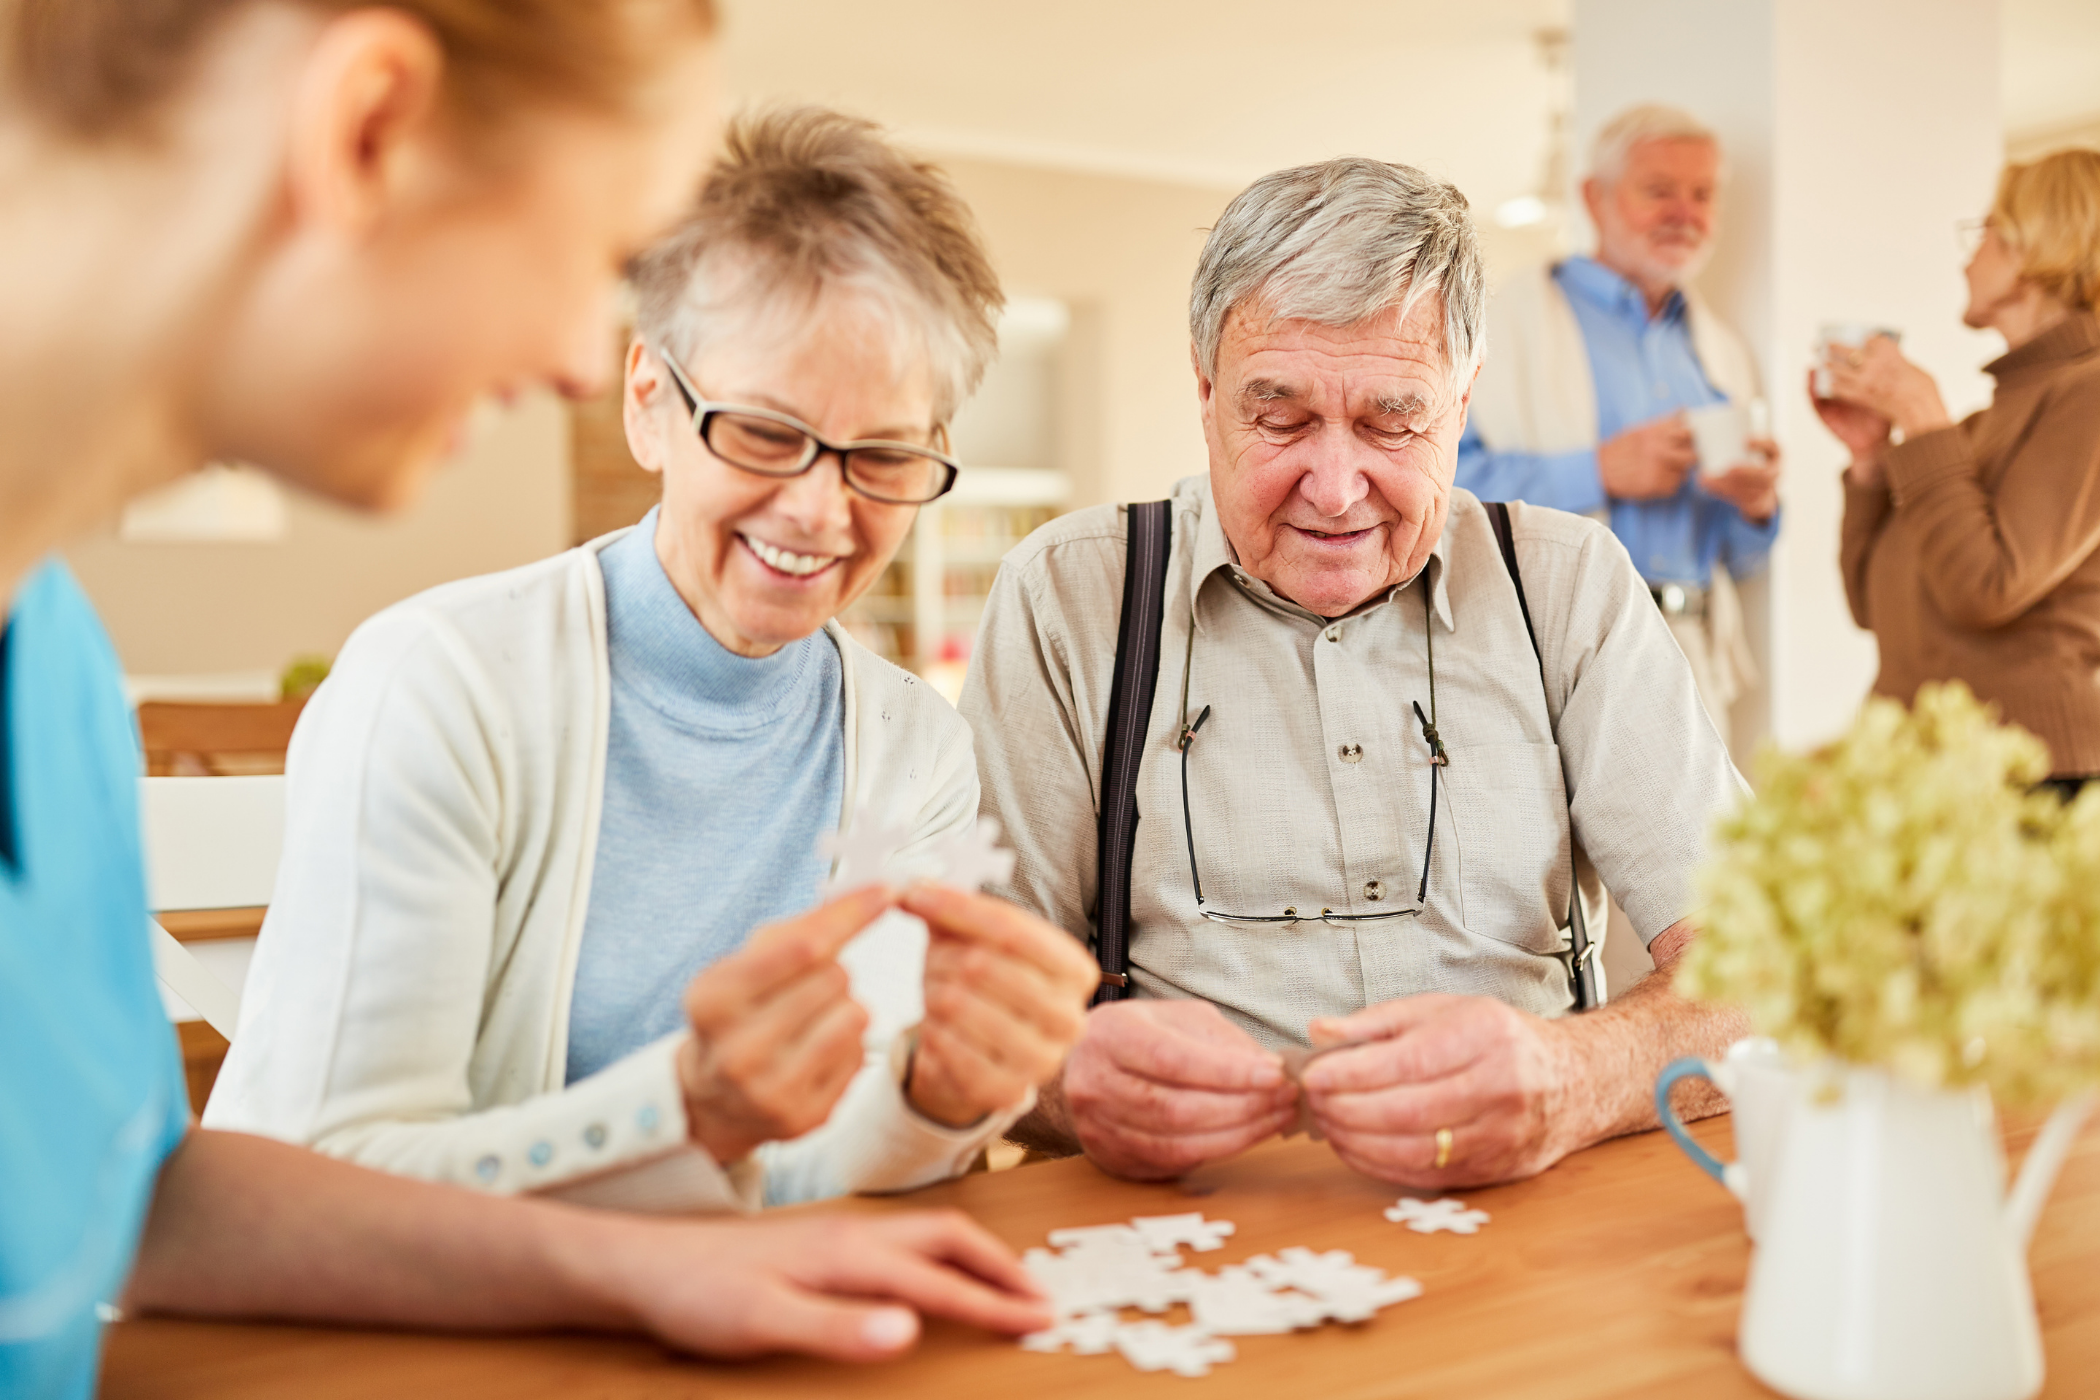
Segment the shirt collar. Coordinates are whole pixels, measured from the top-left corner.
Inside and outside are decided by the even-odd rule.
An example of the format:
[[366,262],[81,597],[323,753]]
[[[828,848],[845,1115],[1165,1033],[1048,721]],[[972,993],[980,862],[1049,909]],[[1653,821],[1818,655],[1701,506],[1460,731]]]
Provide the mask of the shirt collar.
[[[1269,585],[1241,568],[1229,540],[1224,533],[1207,478],[1202,484],[1192,553],[1191,602],[1197,609],[1197,627],[1202,628],[1201,597],[1206,585],[1217,575],[1224,586],[1241,592],[1264,609],[1324,625],[1331,621],[1277,594]],[[1447,632],[1454,631],[1447,581],[1451,515],[1447,512],[1443,529],[1421,574],[1372,598],[1345,616],[1361,616],[1408,592],[1426,574],[1431,592],[1431,607]]]
[[[1646,325],[1650,320],[1645,297],[1638,287],[1619,273],[1590,257],[1576,256],[1565,260],[1556,270],[1557,280],[1568,293],[1579,296],[1594,306],[1636,325]],[[1686,299],[1682,289],[1674,288],[1653,320],[1674,323],[1685,316]]]

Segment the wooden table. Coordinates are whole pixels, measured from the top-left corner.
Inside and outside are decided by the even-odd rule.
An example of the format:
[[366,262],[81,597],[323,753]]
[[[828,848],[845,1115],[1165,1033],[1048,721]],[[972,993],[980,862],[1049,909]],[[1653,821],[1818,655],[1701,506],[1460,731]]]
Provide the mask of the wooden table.
[[[1735,1361],[1734,1337],[1749,1253],[1737,1206],[1657,1132],[1583,1151],[1534,1181],[1464,1195],[1494,1218],[1476,1237],[1413,1234],[1380,1215],[1399,1193],[1355,1175],[1310,1141],[1276,1142],[1169,1186],[1115,1182],[1081,1159],[970,1177],[899,1200],[852,1200],[844,1209],[875,1211],[934,1204],[961,1206],[1017,1248],[1042,1244],[1049,1229],[1198,1209],[1239,1226],[1224,1250],[1186,1257],[1208,1268],[1291,1245],[1350,1249],[1361,1261],[1418,1277],[1426,1293],[1362,1326],[1235,1340],[1239,1355],[1199,1383],[1136,1371],[1118,1356],[1035,1355],[985,1334],[936,1323],[914,1355],[891,1364],[855,1369],[798,1359],[718,1366],[675,1357],[642,1340],[573,1336],[487,1338],[144,1320],[111,1328],[104,1393],[111,1398],[447,1396],[447,1400],[802,1395],[1016,1397],[1178,1394],[1192,1384],[1201,1397],[1536,1397],[1540,1398],[1769,1396]],[[2100,1130],[2083,1135],[2043,1216],[2031,1257],[2050,1370],[2048,1397],[2100,1393]],[[1727,1156],[1727,1119],[1696,1127],[1711,1149]],[[2022,1149],[2032,1128],[2011,1134]]]

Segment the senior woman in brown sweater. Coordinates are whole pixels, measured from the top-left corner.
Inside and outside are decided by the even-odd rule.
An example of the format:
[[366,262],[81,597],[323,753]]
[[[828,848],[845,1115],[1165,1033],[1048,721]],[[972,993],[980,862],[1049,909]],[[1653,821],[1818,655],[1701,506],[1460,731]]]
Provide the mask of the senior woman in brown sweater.
[[1820,417],[1853,452],[1846,476],[1841,562],[1852,613],[1877,636],[1881,660],[1874,692],[1908,702],[1924,682],[1956,678],[2049,744],[2055,783],[2068,793],[2100,772],[2100,317],[2100,151],[2069,150],[2005,170],[1966,274],[1970,295],[1964,323],[2001,332],[2008,351],[1985,368],[1998,384],[1989,408],[1953,423],[1930,374],[1906,360],[1887,336],[1835,355],[1829,365],[1831,397],[1815,401]]

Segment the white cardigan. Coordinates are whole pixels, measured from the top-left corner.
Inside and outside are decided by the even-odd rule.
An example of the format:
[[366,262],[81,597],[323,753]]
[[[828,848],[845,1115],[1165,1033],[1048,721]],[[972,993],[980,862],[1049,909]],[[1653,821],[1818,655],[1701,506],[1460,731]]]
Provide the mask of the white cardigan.
[[[840,957],[870,1018],[865,1064],[826,1125],[724,1170],[690,1142],[674,1060],[684,1032],[662,1038],[575,1085],[565,1085],[569,1012],[596,851],[607,754],[610,683],[600,550],[624,531],[530,566],[438,587],[382,612],[358,628],[302,717],[289,750],[285,850],[233,1044],[202,1121],[208,1126],[276,1137],[384,1170],[500,1193],[539,1191],[625,1209],[726,1209],[920,1185],[958,1173],[1033,1101],[960,1131],[922,1119],[903,1098],[893,1052],[921,1015],[925,927],[896,913],[875,922]],[[916,833],[903,858],[976,820],[979,793],[969,728],[946,702],[909,674],[873,656],[833,624],[844,676],[844,811]]]

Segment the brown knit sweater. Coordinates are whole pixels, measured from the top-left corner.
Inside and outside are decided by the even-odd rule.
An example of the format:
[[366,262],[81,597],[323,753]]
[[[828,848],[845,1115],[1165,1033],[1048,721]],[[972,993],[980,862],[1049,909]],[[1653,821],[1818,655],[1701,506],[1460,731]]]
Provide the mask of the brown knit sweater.
[[2100,317],[2080,313],[1985,367],[1998,383],[1992,406],[1952,427],[1920,436],[1888,451],[1884,486],[1861,488],[1847,478],[1841,564],[1853,617],[1876,634],[1881,656],[1874,692],[1908,702],[1926,681],[1957,678],[2050,746],[2056,775],[2100,775]]

